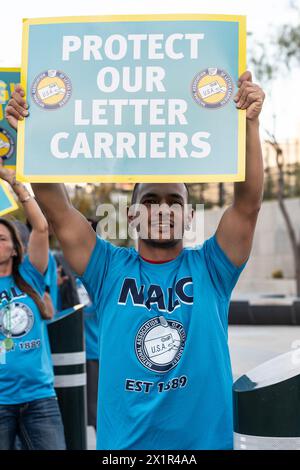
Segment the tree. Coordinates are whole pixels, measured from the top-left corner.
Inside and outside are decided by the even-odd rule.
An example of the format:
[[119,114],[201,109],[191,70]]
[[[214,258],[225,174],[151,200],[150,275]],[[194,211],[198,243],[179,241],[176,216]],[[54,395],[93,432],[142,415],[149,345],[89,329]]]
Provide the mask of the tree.
[[274,149],[276,153],[276,162],[278,170],[278,182],[277,197],[280,209],[286,224],[287,229],[292,248],[294,259],[294,268],[296,283],[296,288],[297,296],[300,297],[300,239],[297,239],[296,229],[293,224],[289,213],[286,206],[284,198],[285,198],[284,171],[284,155],[281,147],[277,141],[274,135],[269,134],[270,140],[269,138],[268,142]]
[[[300,11],[299,6],[294,3],[290,5],[295,14],[295,22],[292,24],[285,24],[277,31],[271,42],[271,47],[267,42],[258,44],[256,55],[252,55],[252,61],[257,77],[263,82],[267,84],[271,83],[277,78],[279,73],[285,69],[290,69],[293,65],[300,66]],[[274,134],[267,130],[266,131],[269,137],[268,141],[274,149],[276,153],[276,160],[278,171],[278,181],[277,198],[280,210],[284,219],[291,244],[294,260],[294,266],[297,296],[300,297],[300,237],[296,230],[286,206],[285,201],[284,154]],[[299,179],[298,172],[298,167],[295,168],[296,184],[298,183],[297,176]]]
[[251,61],[254,66],[256,75],[258,79],[266,82],[270,82],[279,77],[279,75],[295,66],[300,66],[300,8],[298,2],[294,1],[295,2],[290,2],[291,10],[293,13],[293,23],[283,24],[276,32],[271,32],[269,41],[259,42],[255,43],[255,51],[251,57]]

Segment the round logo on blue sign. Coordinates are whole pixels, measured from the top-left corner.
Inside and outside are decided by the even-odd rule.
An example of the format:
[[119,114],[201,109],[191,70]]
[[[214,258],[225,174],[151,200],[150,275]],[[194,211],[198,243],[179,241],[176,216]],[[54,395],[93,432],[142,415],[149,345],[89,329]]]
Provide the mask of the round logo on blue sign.
[[233,94],[234,86],[233,81],[229,74],[225,70],[217,68],[207,68],[196,75],[193,80],[192,85],[192,95],[196,103],[208,109],[216,109],[225,106],[231,98]]
[[49,70],[41,73],[36,77],[31,87],[31,95],[35,103],[42,108],[48,110],[61,108],[63,106],[67,103],[71,96],[72,90],[72,86],[70,78],[63,72],[58,70]]

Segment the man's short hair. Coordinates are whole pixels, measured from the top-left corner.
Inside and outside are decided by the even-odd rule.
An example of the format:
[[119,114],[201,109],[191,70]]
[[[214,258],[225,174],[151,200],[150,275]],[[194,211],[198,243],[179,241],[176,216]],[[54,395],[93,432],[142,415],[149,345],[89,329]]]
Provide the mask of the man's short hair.
[[[136,183],[134,186],[132,194],[131,203],[131,204],[135,204],[136,202],[137,197],[138,189],[140,183]],[[187,184],[186,183],[182,183],[184,184],[187,191],[188,198],[189,200],[189,189]]]
[[97,232],[97,227],[98,221],[92,218],[88,217],[86,218],[87,220],[90,224],[94,231]]

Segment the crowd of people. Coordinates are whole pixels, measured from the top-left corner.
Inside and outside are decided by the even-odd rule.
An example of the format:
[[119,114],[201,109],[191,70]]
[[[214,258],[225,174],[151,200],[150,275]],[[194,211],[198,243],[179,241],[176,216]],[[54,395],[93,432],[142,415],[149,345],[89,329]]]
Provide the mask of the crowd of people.
[[[5,359],[0,366],[0,449],[27,449],[60,450],[65,449],[65,439],[63,425],[54,387],[54,378],[48,334],[47,323],[63,310],[80,303],[84,306],[84,325],[86,352],[88,411],[88,424],[96,428],[97,387],[98,375],[98,344],[96,315],[91,301],[83,285],[70,268],[61,251],[49,249],[49,240],[55,236],[34,197],[27,191],[26,187],[16,181],[14,171],[5,169],[1,161],[0,177],[8,183],[23,207],[27,223],[0,217],[0,309],[0,336],[2,355]],[[96,229],[95,221],[90,220],[91,225]]]

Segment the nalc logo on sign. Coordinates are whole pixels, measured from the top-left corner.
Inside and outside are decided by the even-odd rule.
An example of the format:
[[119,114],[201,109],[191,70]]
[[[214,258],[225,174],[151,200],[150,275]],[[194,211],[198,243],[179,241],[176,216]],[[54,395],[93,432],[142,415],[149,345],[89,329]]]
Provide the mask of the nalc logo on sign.
[[31,94],[36,104],[45,109],[57,109],[66,104],[70,98],[72,90],[71,80],[62,72],[55,70],[47,70],[49,71],[43,72],[36,77],[31,89]]

